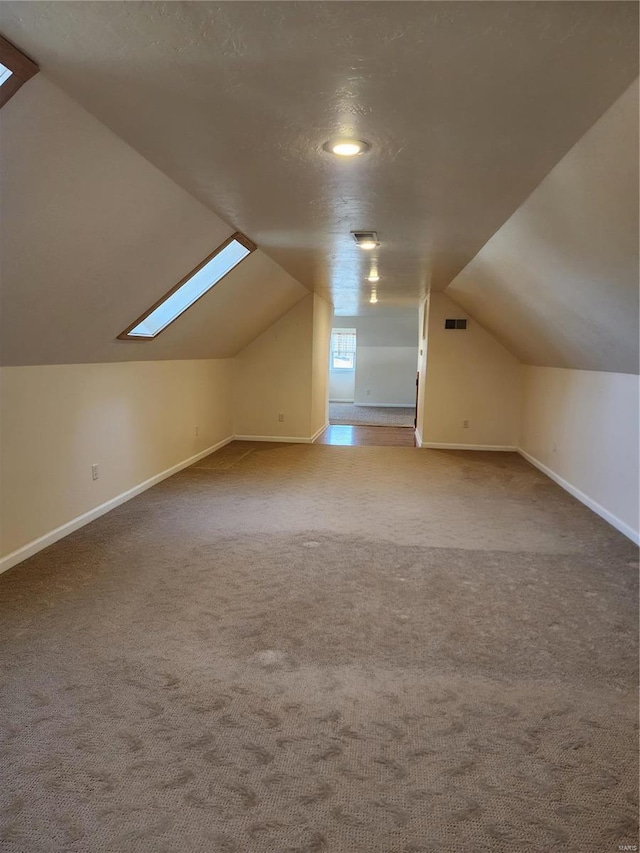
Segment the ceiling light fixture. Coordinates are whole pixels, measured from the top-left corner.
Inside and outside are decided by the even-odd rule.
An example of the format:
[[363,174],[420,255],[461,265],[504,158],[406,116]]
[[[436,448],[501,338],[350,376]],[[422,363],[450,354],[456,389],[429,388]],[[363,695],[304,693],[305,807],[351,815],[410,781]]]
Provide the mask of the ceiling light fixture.
[[367,278],[368,281],[372,283],[379,282],[380,278],[377,272],[374,271],[373,270]]
[[375,304],[378,302],[376,289],[374,289],[371,294],[370,301],[371,304]]
[[344,157],[348,158],[360,155],[370,150],[370,145],[361,140],[342,138],[328,141],[323,145],[323,149],[328,152],[340,157]]
[[378,237],[377,232],[373,231],[352,231],[351,233],[359,248],[366,250],[371,250],[377,248],[380,244]]

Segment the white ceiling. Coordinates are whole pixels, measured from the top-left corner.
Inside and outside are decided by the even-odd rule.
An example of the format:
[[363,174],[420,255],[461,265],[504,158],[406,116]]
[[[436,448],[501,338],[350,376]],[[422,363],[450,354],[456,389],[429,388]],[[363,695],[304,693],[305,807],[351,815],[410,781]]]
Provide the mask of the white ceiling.
[[[167,175],[221,217],[228,226],[244,232],[301,283],[331,298],[339,314],[360,314],[367,305],[364,254],[351,243],[349,230],[375,228],[381,237],[379,305],[414,305],[427,288],[443,289],[511,215],[569,149],[638,75],[637,3],[620,2],[275,2],[184,3],[116,2],[1,2],[0,31],[35,59],[46,74]],[[324,140],[339,134],[364,138],[373,145],[370,155],[342,163],[319,150]]]

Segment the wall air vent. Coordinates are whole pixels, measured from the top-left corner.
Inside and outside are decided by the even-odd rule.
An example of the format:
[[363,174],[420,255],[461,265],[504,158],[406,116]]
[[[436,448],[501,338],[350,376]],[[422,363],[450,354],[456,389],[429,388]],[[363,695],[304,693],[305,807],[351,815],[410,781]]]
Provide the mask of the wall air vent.
[[453,319],[445,319],[445,329],[467,329],[467,319]]

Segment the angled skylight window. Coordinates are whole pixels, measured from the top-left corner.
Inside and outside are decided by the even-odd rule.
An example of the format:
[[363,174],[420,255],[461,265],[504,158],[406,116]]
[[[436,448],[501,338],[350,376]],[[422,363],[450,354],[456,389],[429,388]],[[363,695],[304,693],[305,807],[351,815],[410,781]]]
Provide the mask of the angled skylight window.
[[163,297],[129,327],[117,337],[122,340],[150,340],[154,338],[206,293],[257,247],[242,234],[236,232],[193,270]]
[[0,108],[19,90],[22,85],[38,72],[38,67],[33,61],[0,35]]
[[12,76],[13,72],[1,63],[0,64],[0,87]]

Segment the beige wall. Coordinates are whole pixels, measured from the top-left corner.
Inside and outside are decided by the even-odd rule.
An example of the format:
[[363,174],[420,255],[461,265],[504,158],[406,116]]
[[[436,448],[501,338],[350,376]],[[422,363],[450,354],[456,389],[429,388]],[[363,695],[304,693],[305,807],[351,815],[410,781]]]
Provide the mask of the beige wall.
[[[231,363],[227,360],[136,362],[120,364],[66,365],[1,368],[0,375],[1,507],[0,558],[10,553],[222,441],[232,434],[230,398]],[[91,465],[99,464],[99,479],[92,482]]]
[[[332,309],[322,298],[309,294],[234,359],[5,367],[0,370],[0,519],[0,571],[39,550],[34,541],[47,536],[44,546],[69,532],[97,515],[110,502],[115,505],[148,482],[237,434],[306,440],[326,425],[328,354]],[[99,480],[92,481],[91,465],[99,465]],[[12,552],[26,548],[16,559]],[[281,411],[285,422],[277,420]]]
[[329,353],[333,314],[333,307],[325,300],[314,293],[313,300],[312,382],[312,390],[311,435],[315,435],[320,430],[325,427],[328,422],[329,366]]
[[[309,294],[238,354],[234,360],[233,375],[233,396],[234,430],[237,436],[257,437],[271,439],[286,438],[307,442],[326,422],[326,414],[329,339],[331,327],[332,307],[323,299],[314,294]],[[281,413],[285,421],[278,420]]]
[[[432,293],[428,301],[427,340],[422,342],[421,383],[419,428],[423,445],[451,445],[481,447],[516,447],[518,434],[521,399],[521,366],[518,360],[443,293]],[[444,330],[445,318],[468,318],[468,330]],[[468,429],[463,426],[464,420],[469,422]]]
[[639,424],[638,377],[634,375],[526,366],[524,372],[523,416],[519,447],[584,502],[632,538],[638,541],[638,513],[639,471],[638,454]]
[[[309,294],[238,354],[233,361],[233,395],[234,431],[236,435],[245,436],[308,438],[311,434],[311,382],[313,314],[314,296]],[[281,413],[285,421],[278,421]]]

